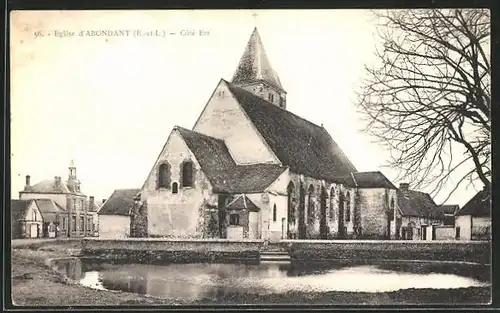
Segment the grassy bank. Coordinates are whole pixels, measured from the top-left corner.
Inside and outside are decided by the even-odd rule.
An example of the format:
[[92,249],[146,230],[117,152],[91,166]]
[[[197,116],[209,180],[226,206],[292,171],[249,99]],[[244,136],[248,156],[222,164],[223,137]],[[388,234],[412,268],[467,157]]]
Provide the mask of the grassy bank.
[[68,257],[68,249],[74,249],[79,248],[79,242],[68,242],[64,243],[48,243],[25,246],[12,250],[12,301],[14,305],[23,306],[82,306],[95,305],[99,306],[114,305],[128,305],[129,303],[152,304],[175,304],[174,301],[155,299],[131,293],[116,292],[96,290],[84,287],[79,285],[75,282],[67,279],[61,274],[51,269],[47,261],[52,258]]
[[408,289],[394,292],[382,293],[336,292],[291,292],[283,294],[274,294],[266,295],[231,293],[218,294],[216,299],[206,299],[190,302],[154,298],[131,293],[95,290],[78,285],[52,269],[47,261],[52,258],[67,257],[72,248],[77,250],[80,246],[78,241],[71,242],[45,243],[15,248],[12,252],[12,300],[15,305],[28,306],[78,306],[95,305],[99,306],[120,305],[164,305],[187,304],[193,305],[204,304],[273,304],[277,303],[294,304],[332,304],[336,305],[357,304],[373,305],[396,304],[433,304],[442,303],[443,299],[448,303],[462,304],[486,303],[490,301],[490,288],[474,288],[439,290],[425,289]]

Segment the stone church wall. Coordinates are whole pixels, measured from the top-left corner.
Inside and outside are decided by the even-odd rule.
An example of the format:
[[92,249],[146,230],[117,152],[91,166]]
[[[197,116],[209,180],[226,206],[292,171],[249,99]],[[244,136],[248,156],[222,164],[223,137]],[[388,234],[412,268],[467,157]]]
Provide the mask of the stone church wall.
[[[339,184],[330,184],[320,180],[296,174],[291,172],[291,180],[294,186],[291,204],[292,208],[288,225],[289,238],[298,239],[302,236],[305,239],[330,239],[342,237],[353,237],[356,224],[355,221],[356,208],[355,204],[356,198],[354,190]],[[350,211],[350,221],[346,221],[346,217],[341,214],[346,212],[346,208],[343,204],[344,212],[339,212],[340,202],[340,194],[344,196],[349,192],[351,208]],[[323,199],[323,206],[322,203],[322,187],[326,193]],[[308,192],[311,185],[313,189],[312,195]],[[322,210],[325,216],[322,226]],[[331,199],[332,189],[334,197]],[[301,194],[300,185],[303,189]],[[343,231],[339,231],[339,226]],[[342,218],[341,222],[338,221]]]
[[396,196],[396,191],[382,188],[361,188],[359,191],[359,199],[357,205],[358,205],[361,217],[361,238],[380,239],[385,239],[389,236],[392,238],[394,234],[394,221],[391,222],[388,215],[390,211],[389,204],[392,198],[396,204],[397,203]]
[[[147,201],[148,223],[148,230],[149,236],[154,237],[197,238],[202,238],[205,226],[204,212],[208,202],[213,201],[211,194],[211,187],[209,181],[203,173],[198,163],[178,132],[174,130],[149,176],[141,192],[141,201]],[[186,161],[191,161],[194,165],[194,180],[193,187],[182,187],[180,181],[181,177],[181,164]],[[170,186],[166,188],[158,188],[159,170],[160,165],[166,162],[168,162],[170,169]],[[173,183],[178,183],[178,193],[174,195],[172,188]]]

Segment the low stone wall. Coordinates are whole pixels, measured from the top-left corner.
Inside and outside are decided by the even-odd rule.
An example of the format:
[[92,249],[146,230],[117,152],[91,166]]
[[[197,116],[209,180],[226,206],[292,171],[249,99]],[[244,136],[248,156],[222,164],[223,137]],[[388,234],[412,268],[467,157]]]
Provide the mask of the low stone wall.
[[341,240],[331,240],[333,241],[319,240],[312,241],[304,240],[283,240],[279,243],[288,250],[292,259],[301,261],[330,260],[336,259],[339,260],[400,260],[462,262],[471,262],[487,264],[491,264],[491,243],[484,241],[384,241],[371,240],[369,241]]
[[264,242],[259,240],[253,240],[231,241],[223,239],[206,239],[192,240],[151,238],[145,239],[137,238],[105,240],[88,238],[82,241],[82,251],[84,256],[102,258],[115,261],[120,261],[152,263],[167,263],[222,262],[247,261],[258,261],[260,256],[260,251]]

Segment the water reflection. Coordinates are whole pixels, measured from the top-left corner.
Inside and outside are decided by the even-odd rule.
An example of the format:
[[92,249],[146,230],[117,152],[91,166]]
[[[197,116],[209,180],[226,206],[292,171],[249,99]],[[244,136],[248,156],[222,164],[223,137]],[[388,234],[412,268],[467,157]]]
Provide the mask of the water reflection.
[[271,293],[283,293],[289,291],[346,291],[383,292],[411,288],[456,288],[476,286],[489,286],[489,267],[453,264],[364,264],[360,262],[341,263],[289,264],[277,264],[269,263],[249,265],[245,264],[206,264],[202,263],[190,264],[151,265],[141,264],[114,264],[98,262],[94,260],[83,260],[73,259],[59,262],[56,267],[69,277],[80,281],[82,285],[98,289],[125,291],[165,298],[191,300],[206,298],[219,299],[228,293],[256,293],[260,294]]

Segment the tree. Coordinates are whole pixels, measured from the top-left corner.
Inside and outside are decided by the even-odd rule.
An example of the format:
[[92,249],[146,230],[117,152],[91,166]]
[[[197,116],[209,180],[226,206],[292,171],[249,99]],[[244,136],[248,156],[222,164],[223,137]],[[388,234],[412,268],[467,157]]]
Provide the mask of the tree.
[[490,54],[490,20],[489,11],[485,9],[413,9],[373,12],[381,24],[377,29],[383,46],[375,51],[376,59],[380,64],[373,67],[365,66],[367,77],[362,84],[359,94],[358,107],[366,123],[363,130],[372,135],[389,149],[391,156],[387,165],[399,169],[399,177],[411,181],[414,187],[432,188],[431,194],[440,190],[452,176],[457,182],[448,197],[461,185],[468,180],[470,184],[478,179],[489,189],[491,176],[491,117],[491,104],[490,81],[491,77]]

